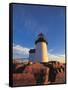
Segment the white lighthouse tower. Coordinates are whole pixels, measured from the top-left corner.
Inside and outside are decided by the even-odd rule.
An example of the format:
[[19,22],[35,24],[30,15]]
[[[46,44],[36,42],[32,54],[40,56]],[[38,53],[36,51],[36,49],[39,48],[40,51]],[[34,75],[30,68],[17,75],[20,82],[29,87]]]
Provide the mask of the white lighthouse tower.
[[47,45],[48,44],[45,38],[44,37],[44,36],[41,32],[38,36],[38,38],[35,42],[36,46],[35,56],[35,60],[41,62],[45,62],[43,63],[48,62],[48,58]]

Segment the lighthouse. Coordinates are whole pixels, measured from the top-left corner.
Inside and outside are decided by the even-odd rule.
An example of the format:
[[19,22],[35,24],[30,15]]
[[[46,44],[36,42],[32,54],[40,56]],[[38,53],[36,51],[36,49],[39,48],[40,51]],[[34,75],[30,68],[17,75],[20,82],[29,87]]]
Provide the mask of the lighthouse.
[[43,34],[41,32],[38,36],[37,40],[35,42],[36,47],[35,54],[35,59],[36,61],[45,63],[48,62],[48,56],[47,47],[48,43],[45,38]]

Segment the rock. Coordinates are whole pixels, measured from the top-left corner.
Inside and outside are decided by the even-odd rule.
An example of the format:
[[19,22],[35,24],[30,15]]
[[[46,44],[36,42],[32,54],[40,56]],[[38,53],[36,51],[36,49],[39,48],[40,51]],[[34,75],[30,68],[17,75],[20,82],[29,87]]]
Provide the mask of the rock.
[[19,73],[21,74],[13,74],[13,86],[25,86],[32,85],[36,85],[36,81],[33,74],[29,73],[21,73],[23,74]]

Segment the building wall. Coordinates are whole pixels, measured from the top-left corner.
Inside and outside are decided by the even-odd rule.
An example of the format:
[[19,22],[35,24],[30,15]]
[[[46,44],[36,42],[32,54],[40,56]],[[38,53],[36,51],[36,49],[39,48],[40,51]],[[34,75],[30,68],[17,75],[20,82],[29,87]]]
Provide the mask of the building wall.
[[36,44],[36,51],[35,56],[35,60],[41,62],[47,62],[48,60],[48,59],[47,46],[45,42],[40,42]]
[[35,61],[35,53],[30,53],[29,56],[29,60],[33,62]]

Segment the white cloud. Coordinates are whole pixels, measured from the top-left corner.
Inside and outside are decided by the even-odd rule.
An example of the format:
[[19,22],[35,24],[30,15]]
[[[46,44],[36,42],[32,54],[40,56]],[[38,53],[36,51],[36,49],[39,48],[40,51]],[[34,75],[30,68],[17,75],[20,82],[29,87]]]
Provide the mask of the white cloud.
[[54,54],[54,52],[52,52],[56,50],[52,49],[49,49],[48,53],[48,57],[49,61],[53,61],[52,60],[54,61],[65,62],[65,54]]
[[[29,56],[29,52],[30,48],[24,47],[20,45],[17,45],[13,44],[13,58],[28,58]],[[64,55],[61,54],[57,55],[53,54],[49,52],[48,55],[48,57],[49,61],[56,60],[54,61],[65,62],[65,55],[63,54]],[[50,49],[50,50],[52,53],[53,49]]]
[[54,49],[50,49],[49,52],[50,53],[54,51]]
[[27,58],[29,55],[29,48],[24,47],[20,45],[14,45],[13,43],[13,58]]
[[65,62],[65,55],[63,54],[64,55],[61,54],[57,55],[49,53],[48,54],[49,60],[52,61],[53,60],[61,62]]

